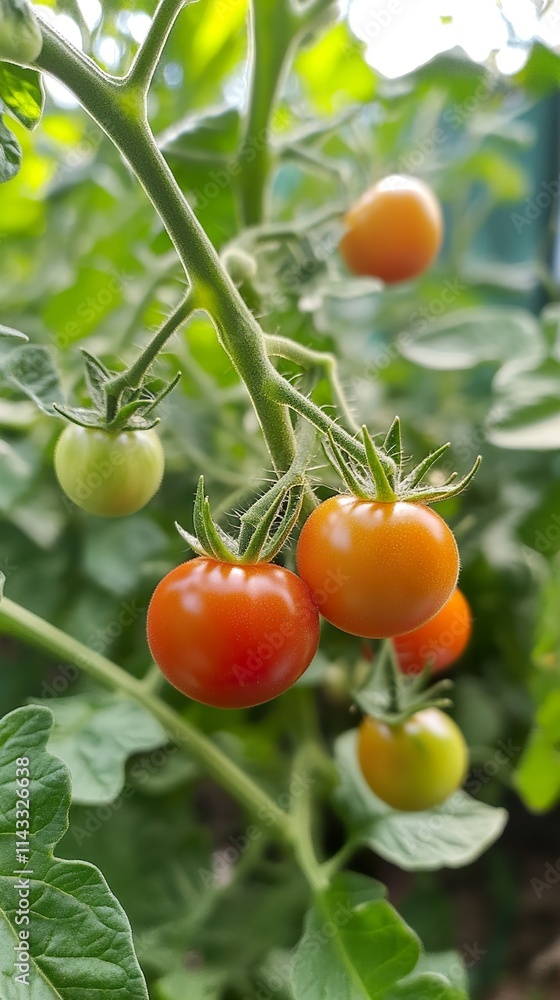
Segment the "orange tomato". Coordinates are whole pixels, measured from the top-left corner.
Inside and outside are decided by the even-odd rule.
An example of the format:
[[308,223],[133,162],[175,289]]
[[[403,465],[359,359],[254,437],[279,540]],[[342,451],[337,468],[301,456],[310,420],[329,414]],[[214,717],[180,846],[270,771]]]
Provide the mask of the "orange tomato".
[[348,267],[354,274],[378,277],[387,283],[404,281],[420,275],[431,265],[438,255],[443,237],[443,214],[437,198],[425,183],[412,177],[394,175],[386,178],[369,189],[348,212],[345,218],[347,229],[340,243],[340,249]]
[[400,668],[406,674],[420,673],[429,661],[434,672],[442,671],[456,661],[464,651],[469,641],[472,630],[472,618],[469,603],[461,591],[456,588],[448,602],[444,606],[432,619],[418,628],[404,635],[395,637],[393,642]]
[[327,500],[314,510],[303,527],[297,544],[297,565],[299,574],[308,586],[323,616],[343,631],[367,638],[393,637],[416,628],[432,618],[449,599],[458,580],[459,554],[453,534],[444,521],[432,509],[417,503],[400,501],[393,503],[364,501],[349,495],[338,495]]

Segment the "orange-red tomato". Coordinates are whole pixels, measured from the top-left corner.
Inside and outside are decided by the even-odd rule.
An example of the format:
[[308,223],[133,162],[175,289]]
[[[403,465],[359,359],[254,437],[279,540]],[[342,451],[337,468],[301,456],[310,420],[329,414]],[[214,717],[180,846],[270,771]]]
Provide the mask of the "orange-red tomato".
[[404,811],[417,811],[431,808],[443,802],[462,785],[467,769],[468,753],[463,735],[451,718],[436,708],[425,708],[402,723],[393,726],[368,716],[363,720],[358,731],[358,757],[361,771],[368,785],[379,798],[393,808]]
[[147,619],[148,640],[153,658],[171,684],[189,697],[205,704],[222,708],[251,707],[267,701],[282,693],[298,679],[313,659],[319,640],[319,617],[317,609],[304,582],[285,568],[271,564],[235,565],[201,557],[178,566],[161,581],[151,598]]
[[466,648],[472,631],[472,620],[470,607],[467,600],[461,591],[456,588],[448,602],[444,606],[431,620],[418,628],[404,635],[395,637],[393,641],[400,669],[407,674],[419,673],[429,662],[434,672],[442,671],[456,661]]
[[348,495],[338,495],[327,500],[314,510],[303,527],[297,546],[298,572],[309,588],[323,616],[342,631],[369,638],[393,637],[416,628],[434,616],[448,600],[456,584],[459,570],[459,554],[453,534],[444,521],[431,509],[421,504],[400,501],[393,503],[364,501]]
[[394,175],[386,178],[369,189],[348,212],[345,218],[347,229],[340,243],[340,250],[350,270],[356,274],[378,277],[387,283],[399,282],[416,277],[426,270],[438,255],[443,237],[443,216],[439,202],[431,190],[423,181],[410,177]]

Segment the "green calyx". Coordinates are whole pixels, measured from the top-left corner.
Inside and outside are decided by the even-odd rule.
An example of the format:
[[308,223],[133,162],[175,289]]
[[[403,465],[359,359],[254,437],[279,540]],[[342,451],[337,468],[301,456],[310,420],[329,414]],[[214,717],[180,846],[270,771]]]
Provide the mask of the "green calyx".
[[98,428],[113,433],[138,430],[148,430],[160,422],[155,412],[157,407],[178,383],[182,373],[177,374],[170,382],[165,384],[157,393],[152,391],[145,380],[141,379],[139,385],[127,379],[127,372],[119,373],[112,372],[96,357],[82,348],[85,371],[85,380],[92,403],[92,408],[76,408],[53,403],[55,410],[66,419],[81,426]]
[[364,684],[357,690],[352,691],[352,697],[365,713],[389,725],[399,725],[418,712],[428,708],[448,708],[453,704],[446,695],[453,687],[453,682],[446,678],[430,685],[431,668],[429,663],[421,673],[414,675],[403,674],[399,668],[392,640],[388,639],[384,642]]
[[362,428],[361,436],[365,452],[365,461],[359,461],[345,450],[344,446],[334,440],[333,434],[329,431],[325,450],[329,461],[353,495],[363,500],[392,503],[402,501],[433,503],[455,496],[464,490],[475,474],[481,462],[481,456],[477,457],[471,470],[462,480],[457,480],[457,473],[452,473],[443,483],[432,486],[423,482],[427,473],[450,447],[448,442],[429,455],[409,473],[404,473],[404,464],[400,420],[396,416],[381,447],[375,445],[366,427]]
[[224,531],[213,519],[209,500],[205,493],[203,475],[199,480],[194,506],[193,523],[193,533],[189,533],[177,523],[176,528],[192,549],[199,555],[234,564],[253,564],[270,561],[284,545],[298,519],[302,506],[304,487],[304,475],[294,475],[291,482],[286,482],[286,476],[281,479],[240,517],[240,529],[237,537]]

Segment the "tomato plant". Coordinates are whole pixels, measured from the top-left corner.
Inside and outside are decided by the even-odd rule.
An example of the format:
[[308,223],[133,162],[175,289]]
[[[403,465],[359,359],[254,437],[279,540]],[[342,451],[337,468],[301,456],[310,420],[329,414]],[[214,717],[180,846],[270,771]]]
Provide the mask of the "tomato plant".
[[375,503],[341,495],[325,501],[307,519],[298,541],[297,552],[298,572],[309,587],[324,617],[342,630],[358,636],[379,638],[398,635],[418,627],[434,616],[448,600],[455,586],[459,570],[459,555],[453,534],[443,520],[429,508],[413,503]]
[[443,239],[443,217],[440,204],[428,185],[416,178],[395,175],[384,178],[372,187],[350,208],[345,218],[346,230],[340,244],[341,252],[350,270],[356,274],[378,277],[387,283],[405,281],[416,277],[429,268],[437,256]]
[[199,558],[183,564],[170,572],[157,587],[149,605],[147,623],[149,645],[155,661],[170,682],[184,694],[205,704],[223,708],[237,708],[254,706],[275,698],[293,684],[308,667],[316,651],[319,639],[319,619],[317,610],[305,585],[297,576],[282,567],[269,564],[238,565]]
[[442,803],[461,786],[466,776],[468,756],[465,740],[453,720],[436,708],[428,708],[412,716],[403,723],[391,725],[367,716],[361,723],[358,734],[358,755],[362,773],[368,785],[377,796],[393,808],[404,811],[417,811],[426,810]]
[[436,615],[423,625],[404,635],[394,637],[393,642],[400,667],[406,673],[418,673],[429,663],[434,672],[442,671],[458,660],[467,646],[472,630],[472,617],[469,604],[463,593],[457,587],[447,602]]
[[[558,564],[559,335],[555,100],[560,72],[551,4],[529,4],[530,11],[425,10],[358,0],[148,0],[144,3],[0,0],[0,793],[2,994],[141,1000],[312,1000],[316,999],[506,1000],[547,995],[549,952],[556,937],[550,852],[560,791],[558,720],[560,570]],[[441,676],[467,637],[455,618],[459,548],[462,588],[472,602],[472,636],[452,677]],[[550,929],[550,942],[528,932],[536,920]],[[508,805],[516,820],[500,842]]]
[[57,441],[54,458],[55,470],[60,486],[72,501],[88,513],[105,517],[117,517],[135,513],[149,502],[160,486],[164,470],[164,455],[161,443],[156,433],[151,430],[125,431],[110,433],[102,429],[81,427],[75,424],[68,424]]

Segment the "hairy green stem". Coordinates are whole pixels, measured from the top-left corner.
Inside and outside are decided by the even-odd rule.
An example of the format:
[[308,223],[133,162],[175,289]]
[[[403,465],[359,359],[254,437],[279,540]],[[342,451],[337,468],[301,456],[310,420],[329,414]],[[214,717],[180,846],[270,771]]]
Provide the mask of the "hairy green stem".
[[105,392],[109,395],[118,398],[127,387],[136,388],[142,385],[143,381],[151,366],[168,340],[193,313],[193,304],[191,296],[188,292],[182,301],[154,335],[137,359],[131,366],[108,381],[105,385]]
[[277,402],[285,404],[307,420],[321,432],[326,435],[331,434],[335,442],[358,462],[365,465],[367,458],[364,445],[351,434],[338,424],[334,423],[332,419],[318,406],[309,398],[303,395],[274,369],[274,376],[268,384],[268,390],[272,398]]
[[60,37],[49,25],[42,23],[43,49],[37,62],[38,66],[59,79],[73,91],[84,107],[106,133],[127,160],[161,218],[177,250],[193,289],[193,305],[208,312],[215,324],[223,346],[248,390],[257,414],[276,470],[283,473],[289,466],[295,451],[295,438],[288,410],[271,399],[267,387],[276,372],[266,352],[263,332],[225,271],[215,250],[185,199],[168,165],[157,147],[148,125],[112,78],[106,76],[89,60]]
[[306,369],[312,366],[316,366],[323,369],[330,386],[332,401],[339,411],[350,433],[358,433],[360,429],[351,412],[340,381],[336,356],[329,352],[324,352],[312,349],[288,338],[277,335],[267,334],[266,339],[266,345],[269,356],[280,357]]
[[164,47],[177,17],[183,7],[190,0],[160,0],[147,35],[139,50],[127,75],[123,80],[123,87],[132,92],[137,91],[145,104],[147,95],[152,79],[161,57]]
[[244,221],[247,226],[260,223],[264,216],[264,202],[270,164],[270,135],[272,114],[277,94],[295,44],[299,26],[289,0],[251,0],[250,17],[250,75],[249,98],[242,144],[239,159],[241,169],[239,184]]

